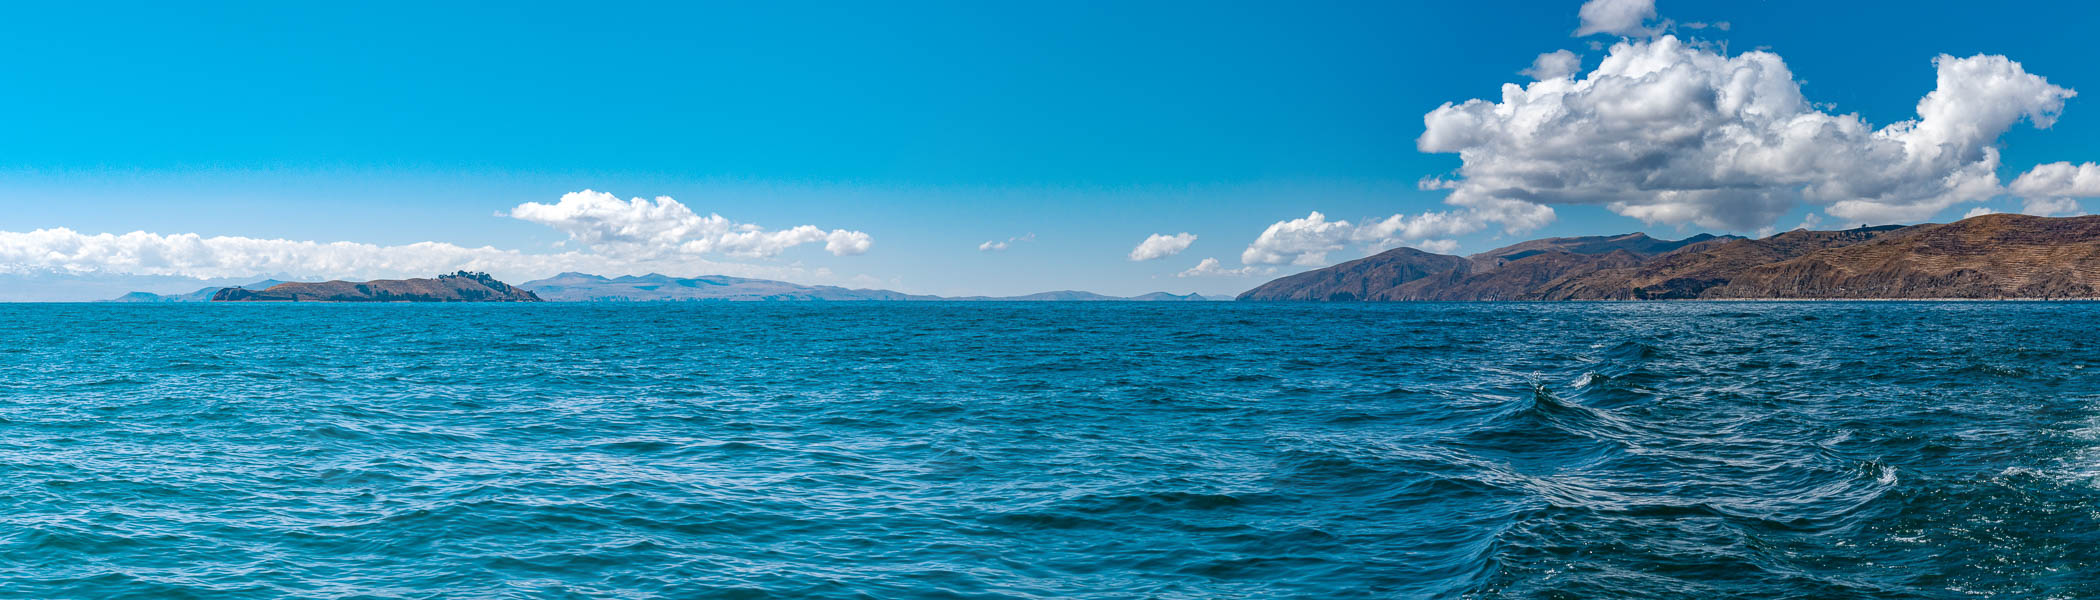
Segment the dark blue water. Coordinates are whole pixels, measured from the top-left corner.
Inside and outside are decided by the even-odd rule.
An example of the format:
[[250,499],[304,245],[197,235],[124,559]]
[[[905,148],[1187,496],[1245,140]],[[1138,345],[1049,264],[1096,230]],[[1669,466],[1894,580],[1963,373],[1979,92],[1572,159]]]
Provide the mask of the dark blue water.
[[518,305],[8,305],[0,316],[0,598],[2099,598],[2100,594],[2100,303],[1317,304],[956,304]]

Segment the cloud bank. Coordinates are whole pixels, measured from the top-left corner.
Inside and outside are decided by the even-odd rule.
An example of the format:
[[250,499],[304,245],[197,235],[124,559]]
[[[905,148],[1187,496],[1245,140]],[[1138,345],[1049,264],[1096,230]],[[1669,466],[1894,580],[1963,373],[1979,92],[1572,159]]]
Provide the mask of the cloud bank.
[[62,228],[0,233],[0,272],[60,271],[217,278],[269,275],[355,279],[428,276],[460,269],[484,271],[508,278],[537,278],[568,270],[604,273],[676,272],[780,278],[829,277],[830,271],[790,265],[717,262],[709,256],[770,257],[797,245],[820,243],[835,256],[865,253],[873,243],[866,233],[837,229],[826,231],[807,225],[777,231],[732,222],[718,215],[701,216],[671,198],[622,200],[589,190],[565,195],[556,204],[524,203],[508,212],[509,216],[555,228],[586,249],[540,255],[490,247],[470,248],[439,242],[386,246],[353,242],[328,242],[145,232],[88,234]]
[[1175,255],[1187,249],[1198,238],[1194,234],[1183,232],[1173,235],[1152,234],[1136,246],[1128,255],[1128,259],[1132,261],[1147,261]]

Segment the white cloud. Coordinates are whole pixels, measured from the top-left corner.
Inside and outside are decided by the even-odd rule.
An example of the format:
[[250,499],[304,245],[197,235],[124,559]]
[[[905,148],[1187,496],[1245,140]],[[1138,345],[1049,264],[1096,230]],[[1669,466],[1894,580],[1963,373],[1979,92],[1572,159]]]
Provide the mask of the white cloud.
[[[1445,105],[1425,115],[1426,130],[1416,143],[1423,152],[1457,153],[1463,163],[1447,201],[1469,219],[1501,224],[1508,233],[1526,232],[1554,221],[1553,205],[1596,205],[1653,224],[1694,225],[1747,232],[1765,227],[1804,201],[1845,220],[1881,223],[1922,220],[1956,204],[1982,200],[1999,193],[1997,140],[2022,118],[2043,129],[2051,125],[2073,91],[2051,84],[2002,56],[1936,57],[1937,88],[1918,103],[1918,118],[1874,129],[1854,114],[1827,114],[1803,98],[1799,84],[1778,55],[1761,51],[1729,56],[1667,36],[1615,43],[1598,66],[1583,76],[1504,85],[1500,101],[1475,100]],[[1616,15],[1649,13],[1599,1],[1584,6],[1586,25],[1593,8]]]
[[2066,162],[2058,162],[2038,165],[2016,178],[2009,188],[2011,193],[2025,197],[2100,197],[2100,165],[2089,162],[2077,165]]
[[1308,217],[1277,222],[1267,227],[1242,253],[1241,262],[1247,264],[1278,264],[1287,263],[1305,266],[1326,265],[1325,254],[1342,249],[1355,227],[1347,221],[1328,221],[1322,213],[1314,211]]
[[1534,61],[1531,67],[1519,73],[1539,80],[1556,79],[1573,75],[1580,70],[1580,58],[1572,52],[1567,50],[1558,50],[1551,53],[1540,54]]
[[1357,243],[1372,251],[1401,246],[1412,246],[1433,252],[1450,252],[1457,248],[1456,240],[1431,238],[1460,235],[1480,230],[1484,226],[1476,214],[1456,212],[1426,212],[1412,216],[1396,214],[1383,219],[1373,219],[1358,225],[1345,220],[1329,221],[1323,213],[1313,211],[1307,217],[1277,222],[1269,226],[1242,253],[1241,262],[1248,264],[1290,264],[1302,266],[1317,266],[1327,264],[1327,254]]
[[2015,179],[2008,191],[2025,199],[2022,213],[2041,216],[2059,216],[2083,214],[2075,198],[2100,197],[2100,165],[2091,162],[2075,165],[2068,162],[2058,162],[2038,165]]
[[2028,215],[2052,217],[2063,216],[2075,216],[2085,214],[2076,199],[2064,197],[2055,198],[2028,198],[2024,200],[2021,212]]
[[1128,255],[1130,261],[1146,261],[1175,255],[1185,250],[1196,240],[1198,236],[1185,232],[1172,235],[1152,234],[1136,246]]
[[1366,222],[1351,233],[1352,239],[1360,241],[1407,240],[1419,240],[1440,236],[1451,236],[1467,234],[1481,229],[1481,224],[1455,213],[1443,212],[1425,212],[1412,217],[1396,214],[1385,219]]
[[872,238],[864,232],[835,229],[827,231],[808,224],[771,232],[756,225],[735,223],[718,214],[700,215],[671,197],[658,197],[653,201],[637,198],[625,202],[608,193],[586,190],[565,194],[556,204],[526,203],[513,208],[507,216],[552,227],[601,254],[639,258],[718,253],[744,257],[770,257],[794,246],[823,242],[826,251],[839,256],[863,254],[872,246]]
[[1016,243],[1033,241],[1036,237],[1032,232],[1023,236],[1010,237],[1005,240],[989,240],[980,244],[977,249],[986,252],[993,252],[1004,251]]
[[1431,176],[1427,176],[1418,181],[1417,185],[1418,189],[1425,191],[1444,190],[1456,189],[1460,183],[1456,180],[1448,179]]
[[1433,253],[1448,254],[1454,253],[1458,249],[1459,245],[1456,240],[1448,239],[1434,239],[1430,240],[1425,240],[1413,244],[1410,246],[1420,250]]
[[1274,272],[1273,268],[1263,268],[1252,266],[1244,266],[1234,269],[1227,269],[1222,267],[1222,263],[1216,258],[1204,258],[1195,266],[1176,274],[1176,277],[1205,277],[1209,276],[1230,277],[1243,277]]
[[1979,206],[1971,209],[1963,215],[1963,219],[1992,214],[1997,214],[1999,211],[1986,207]]
[[0,232],[0,272],[24,273],[46,271],[220,278],[283,274],[303,278],[365,279],[428,276],[462,269],[488,272],[515,282],[571,271],[617,274],[656,271],[684,274],[722,274],[752,277],[805,279],[830,276],[830,271],[797,267],[719,263],[693,257],[674,257],[638,261],[576,251],[551,254],[531,254],[488,247],[470,248],[436,242],[388,246],[349,242],[324,242],[187,234],[159,234],[140,231],[123,234],[86,234],[60,228],[20,232]]
[[1601,33],[1626,36],[1640,36],[1651,35],[1656,30],[1643,26],[1644,22],[1657,16],[1653,0],[1588,0],[1579,9],[1581,24],[1574,35],[1578,37]]

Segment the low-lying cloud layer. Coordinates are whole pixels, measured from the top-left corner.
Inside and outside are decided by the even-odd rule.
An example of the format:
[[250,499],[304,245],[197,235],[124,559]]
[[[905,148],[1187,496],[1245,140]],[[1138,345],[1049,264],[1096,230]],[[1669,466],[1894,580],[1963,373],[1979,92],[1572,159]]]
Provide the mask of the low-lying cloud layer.
[[491,247],[468,248],[437,241],[388,246],[350,242],[328,242],[140,232],[87,234],[63,228],[0,233],[0,272],[61,271],[210,278],[278,275],[355,279],[424,276],[461,269],[484,271],[511,278],[536,278],[560,272],[635,273],[656,271],[782,278],[829,277],[829,271],[792,265],[715,262],[708,256],[772,257],[793,246],[822,242],[833,255],[866,253],[873,241],[866,233],[837,229],[826,231],[808,225],[769,231],[754,225],[734,223],[718,215],[700,216],[672,198],[622,200],[588,190],[565,195],[555,204],[525,203],[511,210],[509,216],[554,227],[585,249],[541,255]]

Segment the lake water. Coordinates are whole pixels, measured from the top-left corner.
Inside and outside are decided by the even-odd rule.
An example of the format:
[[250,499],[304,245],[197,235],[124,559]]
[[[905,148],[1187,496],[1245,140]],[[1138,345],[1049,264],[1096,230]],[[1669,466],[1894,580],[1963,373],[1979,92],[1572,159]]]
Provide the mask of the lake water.
[[2100,303],[1327,304],[1323,305],[1076,303],[489,305],[0,305],[0,596],[28,598],[2100,598]]

